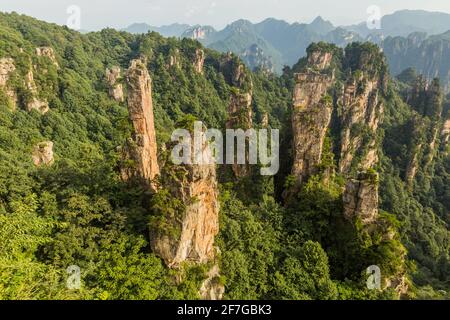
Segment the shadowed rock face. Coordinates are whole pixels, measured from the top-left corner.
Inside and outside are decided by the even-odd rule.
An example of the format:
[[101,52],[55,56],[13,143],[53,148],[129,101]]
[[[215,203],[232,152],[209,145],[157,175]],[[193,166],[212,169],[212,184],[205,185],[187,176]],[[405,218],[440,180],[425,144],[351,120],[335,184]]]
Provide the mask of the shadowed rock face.
[[378,206],[379,202],[378,193],[378,175],[373,176],[366,174],[362,174],[356,179],[351,179],[347,181],[343,197],[344,211],[345,217],[350,220],[359,217],[363,224],[369,224],[375,222],[378,216]]
[[58,68],[58,65],[55,54],[53,48],[49,47],[39,47],[37,48],[36,49],[36,55],[39,56],[43,56],[49,58]]
[[106,69],[106,77],[109,89],[109,94],[111,98],[118,102],[122,102],[124,101],[124,97],[123,88],[122,84],[118,82],[121,76],[121,71],[120,67],[115,66],[110,69]]
[[127,152],[135,164],[134,168],[122,174],[126,178],[133,176],[140,178],[152,189],[156,191],[156,187],[153,181],[160,172],[157,160],[157,148],[151,91],[151,79],[145,64],[142,60],[138,59],[132,61],[127,73],[128,99],[128,106],[129,116],[134,128],[133,139],[132,144],[127,146]]
[[348,173],[352,165],[352,162],[355,156],[362,148],[366,148],[365,152],[362,156],[358,165],[361,170],[372,168],[378,162],[377,147],[375,138],[365,141],[363,135],[370,133],[374,138],[377,134],[378,128],[384,109],[381,99],[379,97],[379,79],[367,79],[363,73],[360,78],[351,80],[345,85],[342,97],[342,103],[341,124],[343,129],[341,133],[341,152],[339,164],[339,170],[343,173]]
[[37,96],[38,96],[38,93],[36,85],[34,79],[34,75],[32,70],[30,70],[27,74],[25,78],[25,82],[27,87],[31,93],[32,95],[30,101],[28,101],[26,106],[28,111],[35,110],[36,110],[42,114],[44,114],[48,112],[49,111],[49,107],[48,102],[44,100],[40,100]]
[[[307,72],[294,75],[296,83],[294,90],[293,99],[292,126],[293,132],[294,160],[292,173],[296,178],[298,188],[307,178],[316,173],[317,166],[321,163],[323,144],[331,119],[333,105],[331,99],[327,99],[327,92],[333,83],[333,77],[329,75],[319,73],[308,68]],[[331,61],[332,57],[330,53],[312,52],[308,59],[310,68],[323,69],[328,67]]]
[[33,163],[37,166],[49,165],[53,164],[54,160],[53,146],[53,142],[49,141],[45,141],[47,142],[42,142],[38,144],[34,147],[32,155]]

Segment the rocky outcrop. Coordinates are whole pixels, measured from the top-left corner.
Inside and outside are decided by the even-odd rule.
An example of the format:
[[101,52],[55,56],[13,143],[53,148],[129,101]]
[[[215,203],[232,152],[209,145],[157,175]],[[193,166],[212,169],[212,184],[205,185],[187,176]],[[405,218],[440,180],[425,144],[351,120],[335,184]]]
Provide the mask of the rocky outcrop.
[[197,73],[202,74],[203,74],[203,70],[205,58],[205,52],[201,49],[196,49],[194,61],[193,63],[194,69]]
[[[177,267],[185,261],[196,263],[205,263],[213,260],[215,255],[214,240],[219,230],[219,219],[218,186],[216,176],[216,164],[184,164],[163,168],[161,180],[164,188],[169,191],[172,197],[185,204],[184,212],[178,212],[176,216],[163,212],[166,225],[171,225],[175,231],[168,233],[164,230],[155,230],[151,235],[151,244],[153,249],[166,263],[170,267]],[[205,142],[202,147],[202,153],[209,159],[213,159],[209,144]]]
[[4,87],[6,86],[9,79],[11,73],[16,69],[14,64],[14,60],[11,58],[1,58],[0,61],[0,87]]
[[58,67],[59,66],[57,62],[55,54],[53,48],[49,47],[40,47],[36,48],[36,55],[49,58],[53,63],[54,65]]
[[30,70],[27,74],[25,78],[25,82],[27,87],[31,94],[31,97],[27,103],[26,104],[27,111],[36,110],[42,114],[46,114],[49,110],[49,106],[47,101],[39,99],[38,96],[38,92],[34,79],[34,75],[32,70]]
[[133,177],[140,178],[151,190],[156,190],[156,186],[154,182],[155,178],[160,173],[157,158],[157,148],[156,135],[154,125],[151,79],[144,61],[140,59],[137,59],[132,61],[127,73],[126,78],[128,89],[128,105],[129,117],[133,125],[134,130],[132,140],[125,148],[124,152],[134,162],[133,166],[129,166],[121,175],[126,178]]
[[374,173],[360,173],[357,179],[351,179],[347,181],[343,195],[344,215],[346,218],[352,221],[356,218],[361,219],[362,223],[366,225],[375,222],[378,216],[378,207],[379,203],[378,188],[378,174]]
[[308,64],[315,67],[319,70],[323,70],[329,67],[331,63],[333,56],[334,55],[330,52],[326,52],[322,51],[317,50],[319,51],[313,51],[308,54]]
[[49,141],[45,141],[38,144],[33,148],[32,157],[33,162],[36,166],[51,165],[53,164],[54,160],[53,146],[53,142]]
[[13,108],[15,108],[17,104],[17,96],[14,90],[11,90],[8,86],[8,82],[10,78],[10,76],[16,69],[13,58],[1,58],[0,61],[0,90],[4,90],[5,93],[7,97],[8,97],[12,104]]
[[300,186],[306,179],[317,172],[317,166],[321,163],[322,155],[323,145],[331,119],[333,105],[331,97],[326,94],[333,82],[332,76],[317,73],[310,70],[306,73],[296,74],[295,78],[296,82],[293,98],[292,127],[293,133],[294,159],[292,173],[296,179],[296,186]]
[[123,87],[121,83],[119,82],[121,78],[121,71],[120,67],[116,66],[114,66],[110,69],[106,69],[106,78],[108,86],[109,92],[110,97],[114,99],[117,102],[123,102],[124,100],[124,96]]
[[[231,90],[230,99],[227,110],[228,115],[226,125],[226,129],[241,129],[244,131],[253,128],[253,113],[252,109],[253,89],[253,83],[244,65],[237,60],[230,54],[228,54],[227,58],[221,67],[226,71],[228,83],[232,86]],[[246,146],[246,164],[237,164],[237,159],[235,159],[232,169],[236,177],[240,178],[248,175],[250,171],[250,167],[248,164],[248,149]]]
[[[251,104],[252,105],[252,92],[240,92],[240,90],[236,89],[231,94],[227,112],[228,112],[228,117],[226,125],[226,129],[241,129],[245,131],[253,127],[253,123],[252,119],[253,115]],[[250,167],[248,164],[248,148],[246,148],[246,164],[237,164],[237,158],[232,165],[232,169],[236,177],[241,178],[248,175],[250,171]]]
[[358,75],[354,75],[354,78],[347,82],[344,88],[341,99],[342,109],[340,116],[342,129],[341,136],[341,151],[339,165],[339,171],[342,173],[348,173],[352,167],[355,156],[359,157],[358,169],[362,170],[366,170],[372,167],[378,162],[377,145],[376,138],[379,124],[384,111],[384,107],[380,97],[380,79],[376,77],[372,78],[362,72]]

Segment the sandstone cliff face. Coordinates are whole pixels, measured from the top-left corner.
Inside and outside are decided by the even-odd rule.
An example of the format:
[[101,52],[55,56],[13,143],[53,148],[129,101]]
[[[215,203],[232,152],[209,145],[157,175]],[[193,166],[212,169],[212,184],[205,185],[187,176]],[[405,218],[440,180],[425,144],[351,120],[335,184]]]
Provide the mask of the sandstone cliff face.
[[445,132],[441,130],[443,102],[443,98],[438,84],[434,81],[430,83],[420,75],[416,80],[412,89],[408,94],[408,102],[413,108],[417,112],[411,120],[411,127],[409,147],[409,158],[405,174],[405,180],[410,188],[412,188],[418,169],[425,171],[429,170],[434,159],[438,148],[438,139],[441,132],[441,137],[445,141]]
[[134,167],[128,170],[128,172],[121,174],[125,177],[130,176],[141,178],[151,189],[155,190],[156,186],[153,181],[160,172],[157,160],[157,147],[155,130],[154,125],[151,79],[144,62],[140,58],[132,61],[127,73],[126,79],[128,88],[128,106],[129,116],[134,128],[133,139],[132,143],[127,146],[127,152],[135,163]]
[[294,162],[292,170],[292,174],[296,177],[298,187],[309,177],[317,172],[317,167],[320,163],[322,158],[323,144],[330,124],[333,106],[331,97],[326,94],[333,83],[333,76],[318,73],[309,68],[322,69],[329,67],[332,57],[330,53],[312,52],[308,57],[308,72],[295,75],[296,84],[294,90],[293,99],[292,126],[293,132]]
[[331,63],[333,57],[332,53],[328,52],[316,51],[312,51],[308,56],[308,63],[309,65],[317,67],[319,70],[323,70],[329,67]]
[[341,99],[342,107],[342,111],[340,115],[342,131],[341,134],[341,151],[339,165],[340,172],[347,173],[350,171],[355,155],[359,155],[360,159],[358,165],[360,170],[365,170],[374,166],[378,161],[376,139],[378,127],[384,111],[383,103],[379,97],[380,85],[380,78],[369,78],[362,72],[358,78],[350,80],[345,86]]
[[6,94],[6,95],[10,100],[13,106],[13,108],[15,108],[17,104],[17,96],[15,92],[9,88],[8,87],[8,81],[10,78],[11,73],[15,71],[16,69],[13,58],[1,58],[0,61],[0,90],[4,90]]
[[124,97],[123,88],[122,84],[118,82],[120,80],[121,76],[121,71],[120,67],[116,66],[115,66],[110,69],[106,69],[106,78],[109,90],[109,94],[111,98],[118,102],[122,102],[124,101]]
[[375,222],[378,216],[379,197],[378,196],[378,175],[374,174],[361,173],[357,179],[351,179],[347,181],[343,195],[344,215],[347,219],[352,220],[357,217],[361,218],[362,223],[366,225]]
[[49,141],[45,141],[38,144],[33,148],[32,158],[33,162],[36,166],[51,165],[53,164],[54,160],[53,146],[53,142]]
[[57,62],[55,54],[53,48],[49,47],[40,47],[36,48],[36,54],[37,56],[41,56],[49,58],[53,63],[54,65],[58,67],[59,66]]
[[[216,166],[212,164],[203,165],[195,164],[190,165],[185,164],[176,166],[171,170],[162,169],[162,177],[163,184],[173,197],[182,201],[186,206],[180,217],[166,217],[168,224],[175,226],[179,230],[172,236],[161,231],[151,235],[151,242],[153,250],[163,259],[169,267],[178,267],[182,262],[189,261],[195,263],[205,263],[214,259],[215,251],[214,240],[219,230],[219,217],[218,188],[216,176]],[[209,146],[206,142],[203,146],[203,152],[209,157],[213,157]],[[176,174],[169,173],[174,169]]]
[[[253,84],[251,79],[247,73],[243,64],[239,63],[237,65],[233,65],[233,61],[230,56],[229,59],[226,63],[231,65],[231,74],[230,83],[233,87],[230,96],[230,101],[227,110],[228,115],[226,125],[226,129],[241,129],[245,131],[253,127],[253,113],[252,109],[253,89]],[[245,160],[246,158],[246,164],[238,164],[235,162],[232,166],[232,170],[237,178],[241,178],[248,175],[250,172],[250,167],[248,164],[248,143],[247,143]]]
[[49,111],[49,107],[48,102],[44,100],[40,100],[38,97],[38,93],[36,85],[34,79],[34,75],[32,70],[30,70],[25,77],[25,81],[26,85],[32,96],[30,100],[28,101],[26,106],[28,111],[35,110],[36,110],[42,114],[44,114],[48,112]]
[[205,58],[205,54],[203,50],[201,49],[196,49],[195,58],[193,63],[194,69],[197,73],[202,74],[203,74],[203,70]]
[[2,87],[6,86],[7,82],[8,82],[10,74],[16,69],[14,64],[14,60],[11,58],[1,58],[0,61],[0,86]]

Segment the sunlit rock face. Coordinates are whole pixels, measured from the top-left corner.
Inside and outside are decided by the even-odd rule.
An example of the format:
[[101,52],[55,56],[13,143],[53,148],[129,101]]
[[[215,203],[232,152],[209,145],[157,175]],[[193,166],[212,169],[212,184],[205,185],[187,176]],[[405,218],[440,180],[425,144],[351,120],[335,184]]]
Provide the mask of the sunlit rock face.
[[39,47],[37,48],[36,49],[36,55],[49,58],[53,63],[54,65],[58,67],[60,65],[58,65],[54,50],[50,47]]
[[378,190],[378,175],[360,174],[358,179],[351,179],[347,181],[343,197],[344,209],[344,214],[346,218],[353,219],[357,217],[361,219],[362,223],[367,224],[372,223],[378,218],[378,207],[379,203]]
[[[316,173],[317,167],[321,161],[324,141],[331,119],[333,106],[331,97],[327,96],[327,91],[333,83],[333,77],[327,74],[322,74],[309,69],[304,73],[300,73],[295,75],[296,84],[294,89],[293,100],[292,122],[294,155],[294,160],[292,172],[296,179],[296,184],[298,188],[307,178]],[[325,68],[324,61],[329,64],[331,58],[328,54],[320,55],[313,51],[314,59],[308,56],[308,60],[312,63],[317,62],[321,64],[316,67]],[[311,68],[317,65],[310,64]]]
[[[175,231],[169,234],[155,230],[155,234],[151,234],[153,250],[163,259],[169,267],[178,267],[182,262],[203,263],[211,261],[215,258],[214,240],[219,230],[219,214],[218,185],[216,175],[216,165],[208,161],[208,164],[184,164],[176,165],[170,168],[163,168],[161,178],[164,189],[169,191],[172,197],[181,201],[185,206],[182,212],[178,212],[176,216],[165,216],[166,224],[172,226]],[[208,143],[204,143],[201,150],[207,159],[212,159],[212,154]]]
[[31,94],[31,98],[29,100],[26,104],[26,107],[28,111],[35,110],[43,114],[47,113],[49,110],[49,106],[47,101],[38,98],[38,92],[36,84],[34,80],[34,77],[33,70],[29,70],[29,71],[25,77],[25,83],[28,89]]
[[32,159],[35,166],[42,166],[46,165],[48,166],[53,164],[54,160],[53,146],[53,142],[49,141],[45,141],[38,144],[33,148]]
[[155,179],[160,172],[157,157],[157,146],[153,110],[151,79],[149,73],[143,60],[137,59],[132,61],[127,73],[126,79],[128,90],[128,105],[129,117],[133,125],[133,137],[131,142],[126,146],[124,151],[134,162],[134,166],[122,169],[122,175],[124,178],[137,177],[143,180],[151,189],[156,190]]
[[203,70],[205,59],[205,52],[201,49],[196,49],[196,51],[194,61],[193,63],[194,69],[197,73],[202,74],[203,74]]
[[0,90],[3,90],[9,99],[12,104],[14,110],[17,104],[17,96],[14,90],[11,90],[8,86],[8,79],[9,81],[11,75],[16,69],[13,58],[1,58],[0,61]]

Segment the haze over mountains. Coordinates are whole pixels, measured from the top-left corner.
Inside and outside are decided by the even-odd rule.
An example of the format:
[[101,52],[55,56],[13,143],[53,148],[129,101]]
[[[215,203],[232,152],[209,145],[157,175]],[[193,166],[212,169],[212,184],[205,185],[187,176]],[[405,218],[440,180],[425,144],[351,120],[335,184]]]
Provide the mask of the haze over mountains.
[[403,10],[384,16],[381,20],[381,29],[369,30],[365,21],[357,25],[337,27],[320,16],[310,23],[289,23],[285,21],[270,18],[258,23],[253,23],[247,20],[238,20],[228,25],[222,30],[217,30],[210,26],[175,24],[159,27],[153,27],[144,23],[131,25],[124,30],[133,33],[145,33],[149,31],[156,31],[164,36],[173,37],[183,37],[195,39],[204,45],[222,52],[233,52],[241,57],[251,69],[261,68],[268,71],[280,73],[285,65],[291,66],[297,62],[300,57],[304,56],[310,43],[322,41],[330,42],[342,47],[352,42],[368,40],[380,45],[385,51],[391,68],[391,72],[395,75],[409,67],[413,67],[430,78],[440,77],[448,92],[450,81],[450,64],[446,58],[450,53],[450,37],[446,32],[450,30],[450,14],[438,12],[430,12],[419,10]]

